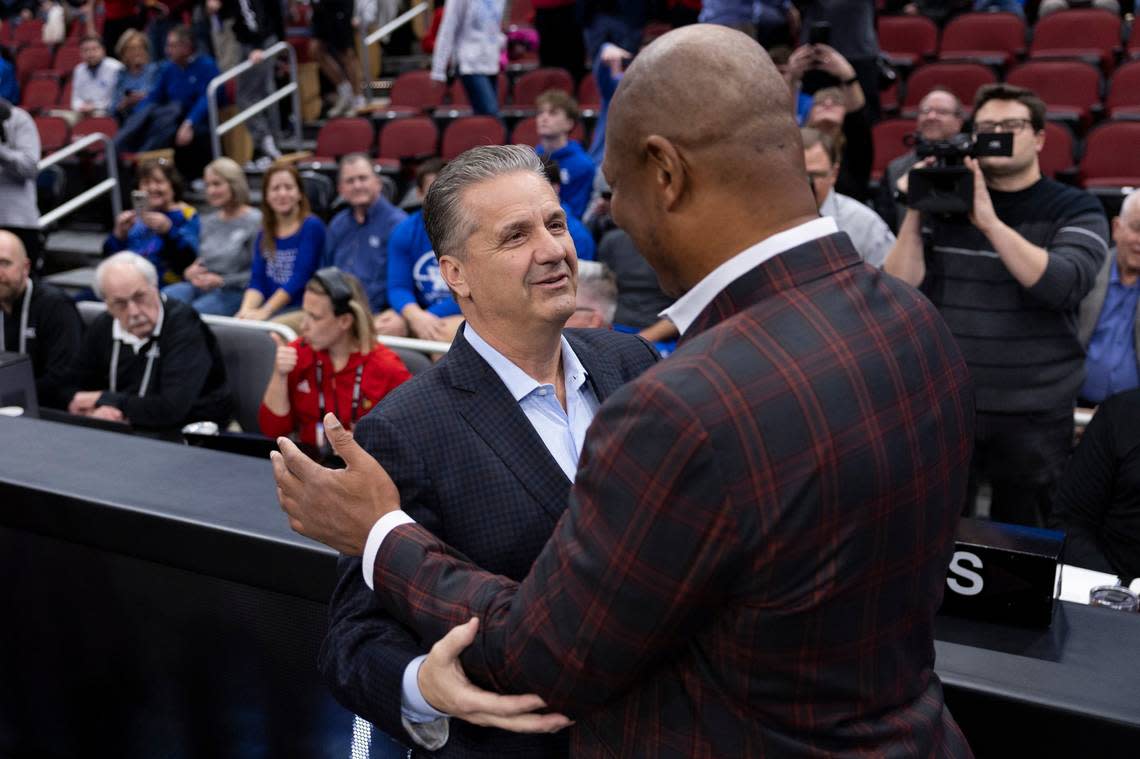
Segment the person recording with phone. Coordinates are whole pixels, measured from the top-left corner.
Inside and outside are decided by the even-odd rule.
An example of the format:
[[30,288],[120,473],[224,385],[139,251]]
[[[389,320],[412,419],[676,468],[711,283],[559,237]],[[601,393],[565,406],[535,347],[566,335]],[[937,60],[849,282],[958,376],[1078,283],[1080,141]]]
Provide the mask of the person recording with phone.
[[287,344],[275,333],[271,333],[277,344],[276,362],[259,411],[259,423],[263,434],[272,437],[295,435],[300,441],[323,449],[325,444],[321,422],[326,412],[333,412],[349,429],[390,391],[411,376],[395,352],[376,342],[368,300],[359,279],[331,266],[317,271],[306,285],[302,301],[301,337]]
[[[830,35],[817,32],[808,38],[814,41],[795,49],[781,70],[792,94],[793,104],[803,101],[800,93],[808,74],[823,74],[816,81],[817,88],[801,118],[803,125],[819,130],[840,146],[841,161],[836,186],[838,192],[861,201],[866,198],[873,154],[873,144],[865,95],[854,68],[848,60],[825,41]],[[816,26],[820,31],[829,29],[828,25]],[[801,115],[797,107],[797,118]]]
[[6,229],[19,236],[26,248],[34,270],[38,270],[40,247],[38,227],[39,213],[36,194],[36,180],[41,152],[40,138],[32,117],[24,110],[0,98],[0,228]]
[[1038,526],[1048,518],[1051,493],[1069,454],[1073,437],[1073,406],[1083,378],[1084,352],[1077,331],[1077,308],[1093,284],[1107,252],[1108,225],[1100,204],[1090,194],[1042,176],[1038,156],[1044,145],[1045,105],[1031,90],[997,83],[980,88],[974,102],[973,136],[1012,135],[1011,155],[960,158],[969,174],[957,192],[969,213],[951,214],[920,213],[914,206],[918,173],[909,174],[910,197],[899,197],[909,206],[883,269],[922,290],[939,309],[965,355],[976,386],[977,420],[968,509],[982,477],[992,484],[991,518],[999,521]]
[[138,171],[138,189],[131,193],[132,208],[119,214],[116,218],[112,232],[105,241],[103,247],[104,256],[128,250],[142,255],[157,269],[160,286],[176,283],[182,280],[181,273],[198,258],[200,219],[195,207],[181,201],[183,189],[181,176],[170,160],[160,158],[145,162]]

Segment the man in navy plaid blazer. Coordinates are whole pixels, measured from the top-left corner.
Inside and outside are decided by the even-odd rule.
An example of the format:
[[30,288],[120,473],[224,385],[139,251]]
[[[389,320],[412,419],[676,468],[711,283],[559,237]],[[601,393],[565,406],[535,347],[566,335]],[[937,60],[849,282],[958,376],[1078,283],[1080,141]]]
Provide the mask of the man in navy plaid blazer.
[[399,510],[399,493],[335,423],[329,434],[350,466],[343,472],[324,472],[287,443],[273,459],[281,500],[294,529],[364,558],[364,573],[385,609],[437,644],[424,666],[424,697],[438,699],[437,677],[456,637],[473,640],[460,657],[469,678],[501,693],[532,693],[572,719],[571,754],[597,757],[971,756],[967,743],[947,709],[934,667],[933,616],[939,608],[972,448],[972,392],[965,364],[943,320],[916,290],[863,264],[846,236],[815,211],[786,87],[762,48],[736,31],[699,25],[672,31],[644,49],[629,67],[611,105],[605,164],[615,219],[647,254],[666,291],[683,294],[667,314],[683,335],[678,351],[606,400],[590,428],[567,511],[522,583],[482,571]]

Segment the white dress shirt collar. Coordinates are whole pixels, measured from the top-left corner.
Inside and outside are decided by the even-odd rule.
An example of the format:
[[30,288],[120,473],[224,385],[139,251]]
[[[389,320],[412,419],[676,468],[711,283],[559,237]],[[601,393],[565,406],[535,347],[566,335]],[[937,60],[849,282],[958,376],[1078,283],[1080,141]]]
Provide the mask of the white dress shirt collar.
[[[491,367],[503,382],[517,403],[542,385],[485,341],[468,322],[464,326],[464,337],[471,346]],[[562,371],[566,387],[571,390],[579,390],[586,380],[587,372],[563,335],[561,339],[562,363]]]
[[834,219],[827,217],[820,217],[766,238],[724,262],[706,276],[660,315],[672,321],[682,336],[717,295],[742,275],[777,255],[810,241],[839,232]]

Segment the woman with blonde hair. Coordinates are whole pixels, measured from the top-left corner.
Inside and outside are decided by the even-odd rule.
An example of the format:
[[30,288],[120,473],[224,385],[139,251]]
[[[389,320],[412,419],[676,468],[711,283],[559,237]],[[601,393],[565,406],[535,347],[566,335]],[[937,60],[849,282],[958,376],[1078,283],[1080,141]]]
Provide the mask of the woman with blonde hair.
[[157,78],[158,65],[152,61],[150,46],[145,34],[136,29],[127,29],[118,39],[114,46],[115,55],[124,64],[124,68],[119,71],[111,100],[116,116],[121,120],[125,119],[145,97],[153,87]]
[[358,278],[332,267],[326,267],[316,272],[306,286],[303,298],[302,337],[287,344],[273,332],[278,344],[275,369],[264,394],[259,416],[261,431],[268,436],[295,435],[302,442],[324,449],[322,420],[326,412],[333,412],[348,430],[383,397],[411,375],[395,353],[376,342],[367,296]]
[[233,159],[222,157],[208,164],[204,172],[206,200],[217,211],[202,217],[199,236],[199,257],[182,273],[185,281],[164,287],[163,291],[166,295],[191,304],[199,313],[232,316],[237,312],[250,278],[253,245],[262,223],[262,213],[248,204],[249,191],[244,172]]
[[262,226],[255,243],[250,281],[243,298],[236,318],[267,320],[279,312],[297,309],[301,304],[301,297],[307,283],[318,267],[325,245],[326,229],[320,219],[313,215],[298,171],[292,164],[278,162],[269,167],[263,181]]

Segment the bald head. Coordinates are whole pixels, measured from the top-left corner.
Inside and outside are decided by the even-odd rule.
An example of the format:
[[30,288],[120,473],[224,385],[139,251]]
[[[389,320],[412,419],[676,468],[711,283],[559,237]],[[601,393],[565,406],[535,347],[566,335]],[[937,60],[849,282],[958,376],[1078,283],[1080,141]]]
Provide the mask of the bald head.
[[701,152],[703,161],[723,161],[737,169],[724,177],[726,181],[740,179],[774,160],[798,165],[801,148],[786,83],[762,47],[745,34],[722,26],[699,24],[679,28],[654,41],[635,58],[623,78],[613,99],[607,129],[607,148],[630,149],[648,135],[661,135],[682,148]]
[[25,247],[20,238],[8,231],[0,230],[0,306],[6,312],[10,312],[12,303],[22,295],[25,289],[30,269],[30,264]]
[[715,25],[694,25],[680,28],[657,39],[640,53],[622,78],[608,113],[603,171],[612,188],[611,207],[614,219],[630,236],[657,273],[662,289],[673,296],[684,292],[721,263],[763,239],[818,215],[807,179],[799,130],[793,116],[787,84],[765,52],[754,40],[739,32]]

